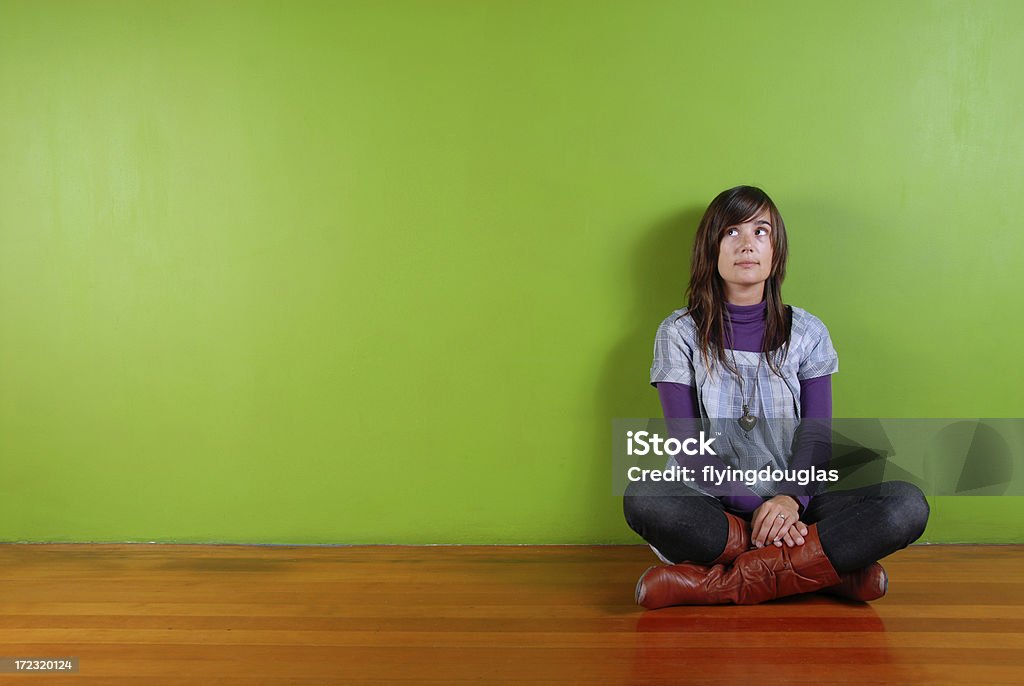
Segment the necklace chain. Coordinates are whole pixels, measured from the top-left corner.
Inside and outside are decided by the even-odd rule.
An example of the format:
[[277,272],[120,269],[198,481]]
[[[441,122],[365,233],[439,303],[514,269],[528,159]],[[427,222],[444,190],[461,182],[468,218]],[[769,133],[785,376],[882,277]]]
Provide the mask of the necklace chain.
[[[740,387],[740,398],[742,406],[742,414],[737,420],[742,429],[748,432],[752,430],[757,422],[757,417],[750,414],[749,409],[753,402],[756,395],[759,383],[759,374],[762,362],[765,356],[764,350],[764,332],[763,332],[758,354],[758,364],[755,371],[754,386],[749,403],[744,403],[744,388],[743,379],[736,361],[735,352],[731,346],[730,351],[736,374]],[[730,329],[730,342],[734,344],[735,332],[730,318],[726,309],[726,314]]]

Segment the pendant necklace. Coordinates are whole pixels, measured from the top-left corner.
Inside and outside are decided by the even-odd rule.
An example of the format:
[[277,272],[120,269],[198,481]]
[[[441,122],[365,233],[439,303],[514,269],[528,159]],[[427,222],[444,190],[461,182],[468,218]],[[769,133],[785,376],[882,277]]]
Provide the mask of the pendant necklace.
[[[748,403],[743,403],[744,396],[742,375],[736,362],[735,353],[731,347],[730,350],[740,387],[740,398],[742,405],[742,414],[736,421],[745,432],[750,432],[755,426],[757,422],[757,417],[750,414],[749,407],[752,404],[757,391],[759,379],[759,373],[764,355],[763,351],[764,343],[764,334],[762,334],[761,346],[762,350],[759,354],[758,364],[755,373],[755,382],[752,394]],[[730,320],[730,329],[732,324]]]
[[[749,414],[749,405],[752,404],[757,390],[759,372],[763,357],[759,355],[759,360],[757,368],[755,372],[755,385],[748,405],[746,402],[742,406],[743,413],[737,420],[742,429],[747,432],[751,431],[755,426],[757,422],[757,417]],[[741,403],[743,398],[743,385],[742,376],[738,374],[740,386]],[[735,365],[735,356],[733,356]]]

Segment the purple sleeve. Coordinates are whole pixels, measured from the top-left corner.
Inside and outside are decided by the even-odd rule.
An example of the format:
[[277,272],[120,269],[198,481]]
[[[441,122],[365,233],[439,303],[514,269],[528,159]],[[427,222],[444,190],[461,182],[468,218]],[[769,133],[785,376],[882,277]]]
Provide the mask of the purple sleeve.
[[831,419],[832,414],[831,374],[819,377],[800,381],[801,389],[801,413],[802,417],[822,419]]
[[[790,468],[796,470],[814,467],[822,468],[829,462],[831,455],[831,428],[832,408],[831,375],[801,380],[801,418],[817,420],[812,422],[801,422],[795,434]],[[807,491],[817,485],[813,481],[807,486],[792,484],[784,489],[797,500],[801,516],[811,502],[812,494]]]
[[[688,455],[681,453],[674,458],[682,466],[695,469],[695,481],[708,493],[716,496],[727,506],[734,511],[751,512],[761,505],[764,500],[742,482],[726,482],[719,486],[701,479],[703,466],[712,466],[720,470],[726,468],[721,460],[711,455]],[[699,419],[697,395],[694,387],[678,383],[658,382],[657,386],[664,416],[669,426],[669,435],[682,441],[690,436],[678,434],[689,433],[678,425],[672,426],[667,420],[674,419]]]

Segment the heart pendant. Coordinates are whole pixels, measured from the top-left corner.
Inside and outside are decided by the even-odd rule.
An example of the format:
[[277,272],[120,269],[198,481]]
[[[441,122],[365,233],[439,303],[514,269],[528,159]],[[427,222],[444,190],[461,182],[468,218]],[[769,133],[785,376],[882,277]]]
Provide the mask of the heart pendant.
[[746,413],[737,420],[739,424],[743,430],[748,432],[753,429],[757,422],[757,418],[753,416]]

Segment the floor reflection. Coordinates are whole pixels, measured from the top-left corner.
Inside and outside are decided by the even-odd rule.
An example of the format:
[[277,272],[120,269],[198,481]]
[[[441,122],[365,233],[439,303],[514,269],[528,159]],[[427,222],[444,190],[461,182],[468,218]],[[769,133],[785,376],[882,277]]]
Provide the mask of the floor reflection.
[[768,674],[782,682],[789,680],[806,680],[820,683],[849,682],[861,674],[868,680],[877,678],[899,682],[905,669],[894,656],[885,622],[870,604],[845,601],[813,594],[751,606],[728,606],[674,607],[642,612],[636,619],[631,679],[681,679],[698,682],[754,678],[763,684]]

